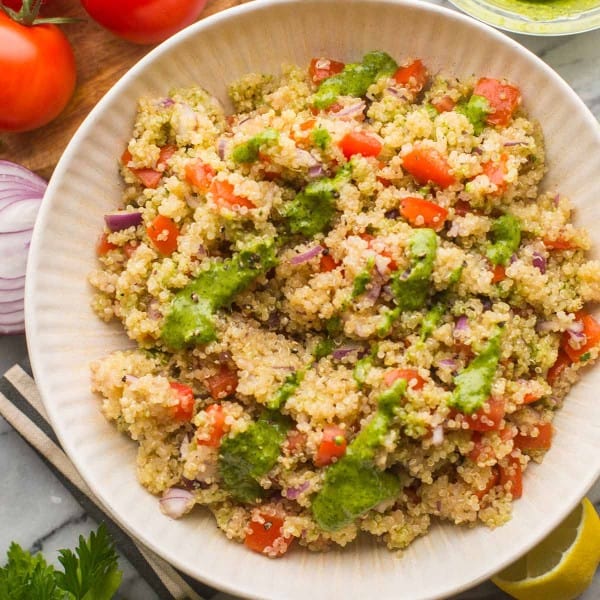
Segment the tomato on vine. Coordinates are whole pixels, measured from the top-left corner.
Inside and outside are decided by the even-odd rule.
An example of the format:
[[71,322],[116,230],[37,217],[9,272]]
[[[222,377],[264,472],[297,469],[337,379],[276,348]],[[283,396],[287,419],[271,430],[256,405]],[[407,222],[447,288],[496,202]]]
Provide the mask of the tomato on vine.
[[116,35],[129,41],[141,44],[151,44],[161,42],[195,21],[206,4],[206,0],[81,0],[81,3],[90,16],[101,25]]
[[[42,0],[24,0],[18,13],[0,1],[0,69],[2,84],[0,88],[0,132],[24,132],[43,126],[59,115],[68,103],[75,89],[76,67],[72,49],[66,37],[56,24],[72,21],[64,18],[37,18]],[[12,0],[11,6],[17,4]]]

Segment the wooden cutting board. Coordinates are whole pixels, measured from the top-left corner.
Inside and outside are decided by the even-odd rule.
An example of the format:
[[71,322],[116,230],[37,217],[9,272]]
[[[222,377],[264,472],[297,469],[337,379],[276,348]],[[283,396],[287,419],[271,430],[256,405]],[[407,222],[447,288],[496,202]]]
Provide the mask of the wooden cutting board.
[[[36,172],[44,178],[49,179],[64,149],[80,124],[97,102],[124,73],[154,47],[136,45],[117,38],[102,28],[89,18],[78,2],[73,0],[54,0],[51,6],[53,11],[48,14],[76,17],[85,21],[64,25],[63,29],[72,44],[76,58],[78,82],[75,93],[67,107],[59,117],[44,127],[31,132],[16,134],[0,134],[0,158],[19,163]],[[200,19],[235,5],[242,4],[248,0],[209,0]],[[0,85],[2,77],[0,72]]]

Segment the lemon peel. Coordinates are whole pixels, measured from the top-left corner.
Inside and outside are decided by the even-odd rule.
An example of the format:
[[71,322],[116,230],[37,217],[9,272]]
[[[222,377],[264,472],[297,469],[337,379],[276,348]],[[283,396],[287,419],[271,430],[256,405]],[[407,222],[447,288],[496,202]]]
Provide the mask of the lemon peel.
[[589,499],[585,498],[563,522],[541,542],[529,552],[492,578],[493,582],[501,589],[518,600],[572,600],[582,593],[590,584],[600,561],[600,518]]

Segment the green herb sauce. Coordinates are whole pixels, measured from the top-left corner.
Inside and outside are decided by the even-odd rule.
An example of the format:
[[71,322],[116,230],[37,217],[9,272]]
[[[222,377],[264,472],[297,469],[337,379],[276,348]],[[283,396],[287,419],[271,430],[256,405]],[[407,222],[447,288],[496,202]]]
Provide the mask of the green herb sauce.
[[488,101],[485,97],[473,94],[466,103],[462,103],[457,106],[456,110],[466,116],[473,126],[475,135],[479,135],[483,130],[486,124],[487,115],[492,111]]
[[304,376],[304,371],[296,371],[288,376],[272,397],[267,404],[268,409],[279,410],[285,403],[295,392],[301,383]]
[[519,222],[517,218],[509,214],[505,214],[494,221],[491,228],[492,241],[489,245],[486,252],[487,258],[495,265],[505,265],[518,248],[521,240],[521,230]]
[[234,162],[239,163],[250,163],[254,162],[258,159],[261,146],[271,145],[279,140],[279,132],[272,128],[267,128],[262,132],[254,136],[244,143],[237,145],[233,150],[231,156]]

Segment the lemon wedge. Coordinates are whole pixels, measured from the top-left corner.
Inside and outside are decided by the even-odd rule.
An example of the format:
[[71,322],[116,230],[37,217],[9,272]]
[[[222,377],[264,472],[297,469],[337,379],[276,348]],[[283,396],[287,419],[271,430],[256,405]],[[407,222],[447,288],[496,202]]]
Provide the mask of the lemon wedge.
[[591,502],[586,497],[560,525],[532,550],[492,578],[493,582],[504,591],[518,600],[572,600],[584,591],[590,584],[600,560],[600,518]]

